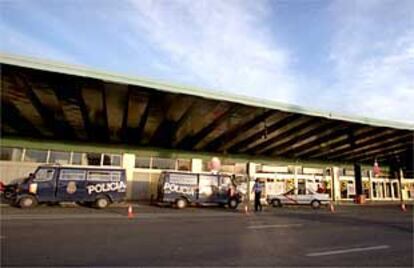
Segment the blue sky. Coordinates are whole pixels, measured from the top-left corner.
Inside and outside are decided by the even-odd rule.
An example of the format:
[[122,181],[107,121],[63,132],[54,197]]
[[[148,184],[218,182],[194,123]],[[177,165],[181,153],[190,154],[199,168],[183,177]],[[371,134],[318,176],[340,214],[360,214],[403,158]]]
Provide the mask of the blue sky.
[[88,66],[103,70],[178,83],[279,101],[334,112],[414,123],[414,0],[345,0],[341,1],[315,0],[243,0],[172,1],[128,0],[0,0],[0,51],[55,60]]

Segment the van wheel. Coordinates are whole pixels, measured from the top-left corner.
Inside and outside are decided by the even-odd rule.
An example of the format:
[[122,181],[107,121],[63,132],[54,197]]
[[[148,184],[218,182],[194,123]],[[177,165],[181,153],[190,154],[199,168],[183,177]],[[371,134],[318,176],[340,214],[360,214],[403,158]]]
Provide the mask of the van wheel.
[[275,199],[273,200],[272,201],[272,206],[275,207],[282,207],[281,201],[279,199]]
[[182,209],[186,207],[187,207],[187,200],[183,198],[180,198],[176,200],[176,206],[178,209]]
[[319,209],[321,205],[320,201],[316,200],[313,200],[311,203],[311,207],[314,209]]
[[22,197],[19,201],[19,203],[18,203],[21,208],[31,208],[36,206],[38,202],[37,201],[35,197],[29,195]]
[[229,200],[228,204],[229,208],[234,209],[236,209],[239,203],[236,199],[233,198]]
[[98,197],[95,202],[95,207],[99,209],[102,209],[108,207],[110,203],[107,197],[101,196],[103,197]]

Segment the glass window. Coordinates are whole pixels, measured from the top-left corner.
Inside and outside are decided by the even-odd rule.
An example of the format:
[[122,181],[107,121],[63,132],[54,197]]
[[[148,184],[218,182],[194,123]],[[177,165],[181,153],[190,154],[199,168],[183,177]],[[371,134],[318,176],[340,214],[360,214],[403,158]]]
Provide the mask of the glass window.
[[101,164],[101,154],[97,153],[87,153],[87,165],[98,166],[102,165]]
[[84,153],[73,152],[72,155],[72,160],[71,164],[76,165],[86,165],[88,164],[88,160],[87,155],[88,154]]
[[121,155],[116,155],[104,154],[103,157],[103,165],[114,166],[121,166]]
[[150,168],[150,157],[142,157],[136,156],[135,159],[135,168]]
[[87,171],[72,169],[62,169],[60,172],[60,174],[59,179],[62,180],[81,181],[85,180],[86,172]]
[[111,174],[111,180],[114,181],[120,181],[121,179],[121,172],[119,171],[112,171]]
[[21,159],[22,153],[22,149],[18,148],[2,147],[0,149],[0,160],[13,161],[20,161]]
[[35,177],[34,181],[48,181],[52,179],[54,174],[54,172],[55,170],[51,168],[41,168],[39,169],[38,169],[35,175]]
[[110,181],[112,177],[112,175],[110,171],[89,171],[87,180],[90,181]]
[[160,158],[153,158],[152,168],[155,169],[161,169],[165,170],[166,169],[170,169],[175,170],[176,159]]
[[24,161],[29,162],[35,162],[42,163],[46,163],[47,157],[47,151],[43,150],[37,150],[27,149],[25,154]]
[[299,179],[298,182],[298,195],[305,195],[306,193],[306,184],[304,179]]
[[190,171],[191,169],[191,160],[189,159],[178,159],[177,162],[178,160],[177,164],[178,170],[185,171]]
[[50,154],[49,159],[49,163],[67,164],[69,164],[70,158],[70,152],[63,152],[55,151],[51,151]]

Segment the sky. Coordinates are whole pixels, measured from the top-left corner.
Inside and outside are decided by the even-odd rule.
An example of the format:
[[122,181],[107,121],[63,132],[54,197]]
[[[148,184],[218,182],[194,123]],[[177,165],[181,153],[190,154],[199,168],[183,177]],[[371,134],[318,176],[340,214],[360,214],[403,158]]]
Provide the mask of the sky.
[[192,86],[292,104],[335,113],[414,123],[414,0],[408,0],[196,0],[172,0],[168,1],[128,0],[0,0],[0,52],[60,61],[112,72]]

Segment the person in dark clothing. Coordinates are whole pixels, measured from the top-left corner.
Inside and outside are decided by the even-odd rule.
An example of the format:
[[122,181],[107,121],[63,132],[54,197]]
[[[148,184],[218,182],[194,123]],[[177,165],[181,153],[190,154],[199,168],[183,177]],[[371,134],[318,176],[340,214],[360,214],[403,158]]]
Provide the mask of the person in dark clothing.
[[253,187],[252,192],[254,192],[255,197],[254,202],[255,210],[256,212],[260,210],[261,211],[262,211],[262,207],[260,199],[261,199],[262,190],[262,185],[259,181],[259,179],[256,179]]

